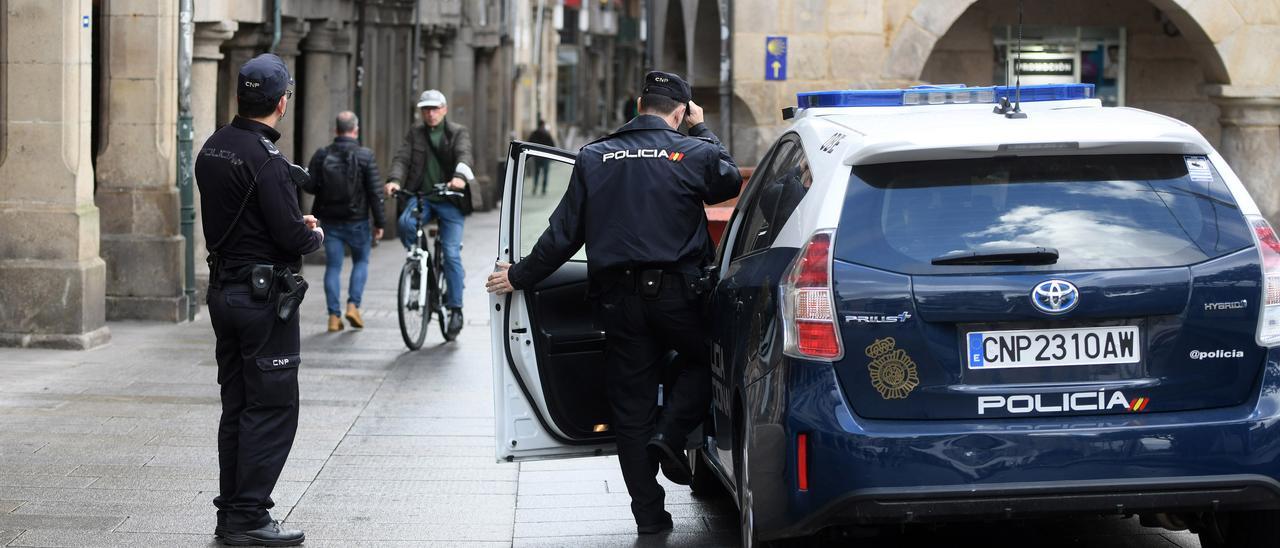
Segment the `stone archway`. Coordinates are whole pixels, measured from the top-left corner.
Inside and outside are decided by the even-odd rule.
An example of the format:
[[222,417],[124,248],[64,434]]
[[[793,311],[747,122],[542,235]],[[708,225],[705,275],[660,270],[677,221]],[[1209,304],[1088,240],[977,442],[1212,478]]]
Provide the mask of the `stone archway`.
[[[1045,23],[1087,25],[1116,25],[1115,13],[1145,6],[1151,9],[1141,22],[1148,27],[1157,19],[1163,35],[1177,40],[1175,44],[1196,67],[1169,65],[1175,70],[1166,70],[1150,59],[1130,63],[1130,68],[1145,72],[1153,93],[1146,97],[1126,96],[1126,104],[1180,118],[1200,130],[1221,152],[1246,185],[1263,213],[1274,223],[1280,220],[1280,117],[1280,69],[1268,53],[1280,50],[1280,34],[1275,33],[1277,0],[1262,0],[1241,10],[1231,0],[1151,0],[1117,8],[1081,6],[1081,2],[1059,3],[1036,3],[1025,6],[1028,24]],[[942,40],[973,10],[998,5],[1006,25],[1016,20],[1016,0],[920,0],[911,11],[894,24],[888,54],[880,72],[882,85],[910,85],[927,80],[930,61]],[[1180,90],[1180,97],[1169,97],[1170,90]],[[973,31],[969,37],[975,44],[979,38]]]
[[[955,22],[979,0],[921,0],[894,32],[881,74],[888,81],[919,82],[927,61],[939,39],[947,33]],[[1222,17],[1222,7],[1216,4],[1230,4],[1225,0],[1218,2],[1194,2],[1190,0],[1149,0],[1150,4],[1163,12],[1200,53],[1204,63],[1206,78],[1215,84],[1230,84],[1234,81],[1226,62],[1239,47],[1229,38],[1246,23],[1240,18]]]

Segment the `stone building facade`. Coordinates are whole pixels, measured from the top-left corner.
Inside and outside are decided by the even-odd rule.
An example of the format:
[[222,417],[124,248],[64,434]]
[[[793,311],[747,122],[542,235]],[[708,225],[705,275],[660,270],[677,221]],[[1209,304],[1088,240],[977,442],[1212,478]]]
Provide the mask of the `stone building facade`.
[[[185,281],[187,240],[181,236],[177,164],[180,15],[177,0],[0,0],[0,346],[94,347],[109,340],[108,319],[182,320],[189,317],[194,299]],[[499,164],[515,128],[514,60],[529,53],[515,51],[511,30],[521,10],[533,9],[527,0],[194,0],[191,81],[193,140],[195,148],[235,114],[234,91],[238,66],[256,54],[272,50],[286,61],[297,83],[289,113],[281,123],[279,149],[300,165],[331,140],[335,112],[350,108],[360,115],[363,142],[374,150],[384,171],[416,113],[416,96],[425,88],[439,88],[450,97],[450,119],[472,127],[480,191],[473,194],[480,209],[495,203]],[[207,284],[204,247],[197,217],[194,267]]]
[[[785,126],[779,110],[794,103],[797,91],[897,87],[926,83],[1006,84],[997,70],[999,29],[1017,26],[1018,0],[737,0],[732,3],[732,149],[744,166],[755,162]],[[1122,104],[1170,115],[1195,126],[1220,150],[1247,185],[1272,223],[1280,221],[1280,63],[1280,0],[1075,0],[1052,2],[1025,2],[1024,21],[1026,28],[1051,26],[1068,29],[1111,29],[1124,38],[1118,52],[1125,68]],[[765,48],[768,36],[787,36],[788,80],[766,81]],[[690,68],[709,66],[717,53],[710,47],[693,48]],[[670,4],[699,4],[699,0],[668,0]]]

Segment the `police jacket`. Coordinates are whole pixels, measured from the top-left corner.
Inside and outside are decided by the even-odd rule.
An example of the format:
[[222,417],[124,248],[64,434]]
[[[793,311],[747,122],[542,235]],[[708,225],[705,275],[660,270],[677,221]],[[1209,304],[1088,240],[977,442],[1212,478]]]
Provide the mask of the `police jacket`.
[[[226,265],[258,263],[286,265],[299,270],[302,255],[317,250],[321,244],[321,237],[304,224],[297,198],[297,187],[289,176],[290,163],[273,144],[281,135],[270,126],[238,116],[231,123],[213,133],[200,150],[195,166],[195,176],[201,195],[202,222],[206,244],[210,252],[217,251]],[[243,202],[245,206],[243,213],[233,228],[232,223]],[[230,230],[230,234],[218,249],[211,249]]]
[[[348,222],[366,221],[372,215],[375,228],[383,228],[385,219],[382,184],[373,151],[366,147],[362,147],[355,138],[347,136],[337,136],[331,145],[316,150],[308,164],[308,170],[311,176],[309,184],[303,189],[317,196],[311,212],[323,221]],[[344,172],[339,180],[338,174],[325,169],[326,158],[333,164],[333,159],[341,159],[337,164]],[[347,180],[353,175],[356,180]]]
[[[688,137],[671,128],[661,117],[641,114],[608,136],[584,146],[579,152],[567,191],[550,218],[550,223],[528,256],[510,268],[509,280],[516,289],[527,289],[551,274],[585,245],[590,278],[615,269],[633,266],[670,269],[697,276],[700,267],[713,261],[714,249],[708,232],[704,204],[715,204],[738,195],[742,178],[736,164],[711,131],[703,123],[693,127]],[[598,283],[593,283],[592,292],[600,290]]]
[[[408,192],[423,192],[422,186],[426,171],[426,156],[433,153],[428,140],[427,126],[421,120],[412,125],[405,135],[401,145],[393,159],[387,180],[400,181],[403,189]],[[447,180],[434,182],[430,184],[444,183],[456,176],[470,183],[474,178],[472,146],[469,130],[464,126],[446,120],[442,122],[445,126],[441,146],[435,151],[441,160],[441,170]],[[464,190],[465,198],[451,197],[448,200],[465,213],[471,213],[470,192],[470,184]]]

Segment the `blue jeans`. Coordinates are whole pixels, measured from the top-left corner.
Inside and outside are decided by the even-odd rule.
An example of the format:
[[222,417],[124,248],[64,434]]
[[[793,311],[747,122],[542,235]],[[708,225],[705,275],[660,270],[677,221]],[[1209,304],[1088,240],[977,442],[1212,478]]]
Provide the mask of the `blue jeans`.
[[[464,273],[461,258],[461,247],[463,235],[464,217],[461,211],[450,203],[425,201],[421,222],[427,222],[434,218],[438,219],[439,227],[439,237],[443,247],[444,273],[447,284],[446,308],[461,308],[464,283]],[[410,198],[398,222],[400,240],[406,249],[412,248],[420,221],[412,216],[418,199]]]
[[349,284],[349,296],[348,301],[357,307],[361,305],[363,291],[368,277],[368,266],[372,241],[369,221],[357,222],[323,222],[326,263],[324,286],[328,311],[332,315],[340,315],[340,300],[341,278],[344,256],[344,247],[350,247],[353,263]]

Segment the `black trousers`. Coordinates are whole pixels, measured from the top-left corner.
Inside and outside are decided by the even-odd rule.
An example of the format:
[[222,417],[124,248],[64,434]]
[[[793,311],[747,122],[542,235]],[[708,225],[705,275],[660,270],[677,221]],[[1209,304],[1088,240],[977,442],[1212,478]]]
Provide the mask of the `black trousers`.
[[[656,480],[658,464],[647,455],[646,444],[658,431],[675,440],[682,440],[706,418],[711,400],[709,354],[705,319],[697,299],[687,288],[671,283],[664,286],[656,297],[647,298],[625,289],[612,289],[599,296],[596,305],[600,320],[606,331],[607,393],[611,407],[621,469],[632,501],[631,508],[637,523],[643,525],[658,523],[670,518],[664,507],[665,492]],[[659,383],[664,385],[662,411],[657,406]],[[673,350],[679,354],[668,368],[668,357]]]
[[234,531],[255,529],[270,522],[269,510],[275,505],[270,497],[292,447],[298,424],[299,398],[297,373],[300,362],[299,315],[295,313],[289,322],[279,322],[270,303],[253,300],[245,283],[209,287],[207,303],[217,341],[215,349],[221,390],[222,413],[218,434],[220,489],[214,503],[218,510],[219,523]]

